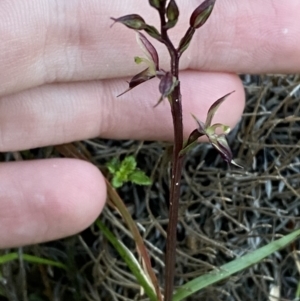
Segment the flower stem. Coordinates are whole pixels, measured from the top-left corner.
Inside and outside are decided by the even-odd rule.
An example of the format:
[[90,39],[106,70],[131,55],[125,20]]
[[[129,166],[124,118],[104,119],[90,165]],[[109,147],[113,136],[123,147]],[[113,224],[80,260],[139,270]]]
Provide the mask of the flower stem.
[[167,231],[166,258],[165,259],[165,278],[164,301],[172,301],[174,285],[176,254],[177,230],[178,215],[180,192],[180,185],[182,169],[183,157],[178,155],[183,146],[183,134],[182,111],[182,103],[179,78],[179,57],[178,52],[168,37],[167,31],[165,28],[165,12],[160,10],[161,30],[161,36],[170,54],[171,60],[171,74],[176,77],[178,83],[174,90],[169,97],[173,121],[174,135],[174,142],[172,162],[171,181],[169,205],[169,221]]

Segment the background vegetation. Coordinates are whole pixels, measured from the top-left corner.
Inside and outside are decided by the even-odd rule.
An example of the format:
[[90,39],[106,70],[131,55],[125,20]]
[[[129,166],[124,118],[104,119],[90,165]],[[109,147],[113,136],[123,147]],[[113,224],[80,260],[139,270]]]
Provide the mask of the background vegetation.
[[[299,141],[300,133],[300,75],[279,76],[254,76],[244,75],[243,79],[247,93],[247,105],[242,120],[227,138],[235,156],[246,168],[242,170],[229,167],[209,144],[201,144],[188,154],[184,164],[181,202],[177,234],[179,243],[177,252],[176,285],[180,285],[299,228],[300,192],[300,145]],[[76,236],[62,240],[18,249],[1,251],[0,300],[148,300],[123,261],[98,228],[94,225]],[[23,160],[64,156],[81,158],[85,157],[107,172],[106,163],[113,158],[122,159],[127,156],[135,156],[138,167],[152,178],[152,186],[137,186],[127,181],[118,191],[141,232],[151,257],[151,261],[159,281],[163,282],[165,239],[166,234],[169,173],[169,166],[165,151],[169,145],[155,142],[118,141],[96,139],[60,146],[54,146],[21,152],[0,154],[0,161],[12,161],[21,156]],[[299,240],[252,267],[190,297],[186,300],[244,300],[275,300],[270,295],[280,291],[281,300],[296,300],[300,295],[299,285],[300,267],[298,252],[300,245]],[[135,245],[130,232],[116,211],[111,206],[107,206],[99,219],[136,255]]]

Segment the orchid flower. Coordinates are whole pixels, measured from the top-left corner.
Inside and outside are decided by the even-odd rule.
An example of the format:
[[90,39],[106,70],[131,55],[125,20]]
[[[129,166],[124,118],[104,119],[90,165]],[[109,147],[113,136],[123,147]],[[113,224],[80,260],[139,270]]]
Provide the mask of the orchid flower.
[[[208,111],[207,116],[205,123],[204,123],[198,119],[193,115],[192,115],[199,127],[190,134],[189,138],[180,154],[182,155],[196,143],[198,139],[203,136],[207,136],[211,144],[219,153],[224,160],[225,161],[238,167],[243,168],[233,160],[233,156],[230,148],[226,139],[226,134],[230,133],[230,127],[221,123],[211,124],[214,116],[220,105],[224,102],[226,98],[234,92],[234,91],[227,94],[216,101],[212,104]],[[216,133],[216,131],[219,127],[223,132],[220,134]]]
[[129,88],[119,95],[117,96],[120,96],[124,94],[140,84],[145,82],[157,76],[160,74],[159,69],[159,59],[157,51],[147,38],[141,33],[137,31],[136,37],[137,41],[138,44],[144,53],[146,57],[147,58],[139,57],[135,57],[134,59],[136,64],[145,63],[148,67],[141,72],[132,77],[128,84],[129,84]]

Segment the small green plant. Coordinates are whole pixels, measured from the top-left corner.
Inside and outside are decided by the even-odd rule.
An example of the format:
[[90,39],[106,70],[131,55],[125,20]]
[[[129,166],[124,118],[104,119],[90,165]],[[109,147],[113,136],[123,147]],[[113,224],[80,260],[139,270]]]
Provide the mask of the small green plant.
[[106,166],[111,174],[112,178],[111,182],[114,188],[120,188],[124,183],[129,182],[140,185],[151,185],[151,180],[145,173],[145,172],[137,168],[137,164],[136,159],[132,156],[126,156],[121,162],[118,158],[114,158],[107,163]]

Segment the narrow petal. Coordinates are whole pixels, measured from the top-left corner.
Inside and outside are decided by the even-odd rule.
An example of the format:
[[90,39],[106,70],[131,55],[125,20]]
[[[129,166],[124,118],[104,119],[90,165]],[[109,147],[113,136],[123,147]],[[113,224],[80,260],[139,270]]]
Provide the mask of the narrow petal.
[[226,139],[225,135],[221,135],[217,136],[218,135],[214,135],[212,136],[208,136],[209,139],[212,145],[219,153],[225,162],[226,161],[227,163],[231,163],[233,156],[230,148]]
[[212,104],[208,111],[206,120],[205,125],[206,128],[210,126],[213,118],[220,105],[226,100],[226,98],[234,92],[236,91],[233,91],[229,93],[220,98]]
[[137,32],[137,41],[139,45],[149,60],[154,62],[156,69],[157,71],[159,68],[159,59],[158,54],[155,48],[151,43],[146,37],[146,36],[139,32]]
[[194,119],[197,123],[199,127],[197,130],[198,130],[198,132],[204,135],[206,135],[206,131],[205,124],[196,117],[195,115],[191,114]]

